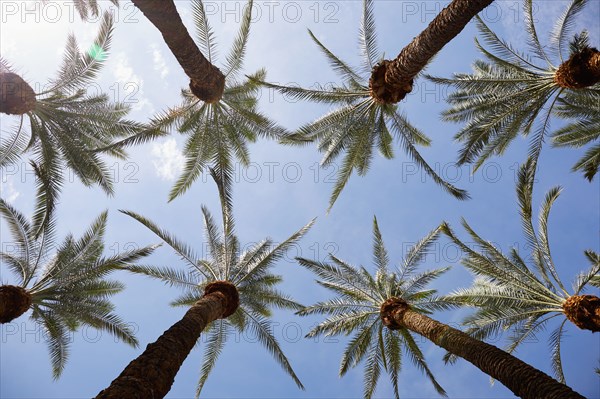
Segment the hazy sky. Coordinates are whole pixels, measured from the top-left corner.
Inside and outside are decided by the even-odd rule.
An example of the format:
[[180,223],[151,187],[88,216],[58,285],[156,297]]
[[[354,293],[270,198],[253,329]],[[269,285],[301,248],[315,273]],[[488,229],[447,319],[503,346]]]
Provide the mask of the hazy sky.
[[[466,234],[458,225],[463,216],[479,234],[505,251],[514,246],[526,250],[516,204],[515,175],[527,152],[527,141],[519,137],[502,158],[493,158],[474,175],[468,167],[455,167],[459,145],[451,139],[460,126],[439,121],[447,90],[419,78],[412,93],[400,105],[411,121],[433,139],[433,146],[420,152],[442,176],[470,193],[472,200],[461,202],[449,196],[411,162],[397,146],[395,160],[386,160],[377,153],[366,177],[353,176],[330,213],[325,214],[337,166],[318,169],[320,156],[315,147],[291,148],[262,140],[251,146],[251,168],[235,167],[234,212],[240,243],[248,246],[268,236],[280,242],[316,216],[317,224],[274,270],[285,277],[280,288],[305,305],[329,298],[331,294],[314,284],[314,276],[293,262],[295,255],[324,260],[330,251],[342,259],[371,268],[371,223],[376,214],[393,265],[399,262],[409,247],[445,219],[466,239]],[[70,359],[60,380],[53,381],[43,332],[25,316],[0,327],[0,398],[91,398],[110,383],[126,365],[186,311],[168,305],[180,292],[155,280],[123,273],[115,275],[127,284],[126,290],[114,298],[118,315],[135,326],[141,347],[134,349],[90,328],[74,333]],[[184,138],[175,132],[169,137],[131,149],[129,161],[109,161],[117,183],[115,197],[109,198],[98,188],[87,189],[73,179],[65,185],[58,209],[58,238],[71,232],[79,236],[100,212],[109,209],[106,254],[161,241],[152,233],[117,210],[128,209],[148,217],[203,254],[205,249],[200,206],[204,203],[215,215],[220,211],[215,187],[209,177],[201,177],[184,196],[167,204],[167,194],[181,170]],[[203,391],[204,398],[353,398],[362,396],[362,365],[340,379],[337,375],[346,337],[309,340],[302,338],[320,318],[300,318],[289,312],[274,312],[273,331],[307,390],[301,392],[252,335],[238,337],[228,343]],[[352,65],[359,65],[358,32],[362,1],[256,1],[244,73],[266,67],[268,81],[310,87],[339,81],[307,34],[307,27],[334,53]],[[117,21],[111,52],[95,88],[132,105],[131,118],[142,121],[179,101],[179,93],[188,81],[156,30],[130,2],[122,1],[119,11],[104,0],[102,7],[114,9]],[[534,196],[535,213],[546,191],[557,184],[565,188],[550,215],[550,238],[555,262],[564,281],[569,282],[588,265],[583,253],[584,249],[600,250],[600,187],[597,179],[592,183],[569,171],[583,151],[547,147],[543,149]],[[69,1],[47,2],[0,1],[0,52],[34,88],[42,87],[58,68],[68,32],[76,32],[82,50],[90,46],[99,23],[81,23]],[[375,1],[379,48],[391,59],[443,8],[447,1]],[[464,360],[446,367],[441,360],[444,351],[418,337],[431,368],[451,398],[512,398],[512,394],[498,382],[490,387],[489,378]],[[563,342],[564,367],[568,385],[589,398],[600,398],[600,380],[592,369],[599,366],[600,348],[598,337],[569,324]],[[295,102],[269,90],[262,90],[260,110],[291,130],[329,111],[327,106]],[[433,60],[427,73],[447,77],[456,72],[470,72],[470,63],[478,57],[473,40],[477,32],[472,23]],[[496,1],[481,15],[491,28],[525,52],[522,1]],[[1,171],[1,196],[29,216],[33,208],[35,184],[25,156],[20,164]],[[211,1],[205,3],[223,60],[238,29],[245,2]],[[422,267],[453,266],[452,270],[433,284],[443,294],[470,284],[471,277],[458,262],[460,256],[456,247],[441,239]],[[193,398],[202,358],[202,339],[181,368],[168,398]],[[400,378],[401,398],[438,398],[429,381],[406,360]],[[549,374],[550,360],[546,333],[539,334],[540,341],[524,344],[516,355]],[[539,35],[546,43],[549,30],[568,2],[546,0],[535,11]],[[589,29],[593,45],[599,47],[599,1],[592,1],[576,27]],[[165,245],[143,263],[186,267]],[[435,314],[434,318],[457,325],[468,310]],[[188,1],[176,2],[190,33],[194,33]],[[383,375],[375,396],[382,399],[393,395],[390,383]],[[3,136],[16,120],[3,114],[0,119]],[[10,245],[10,234],[2,221],[2,247]],[[0,284],[12,283],[4,265],[0,269]]]

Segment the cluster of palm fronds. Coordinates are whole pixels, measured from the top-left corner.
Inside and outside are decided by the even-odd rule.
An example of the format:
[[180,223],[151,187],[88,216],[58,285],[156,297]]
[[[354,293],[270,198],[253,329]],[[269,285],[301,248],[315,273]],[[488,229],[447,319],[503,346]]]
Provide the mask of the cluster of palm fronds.
[[[532,0],[525,0],[525,26],[528,37],[527,44],[532,54],[522,53],[500,38],[478,16],[476,20],[483,44],[476,39],[476,45],[486,60],[477,60],[473,65],[474,72],[470,74],[455,74],[453,78],[439,78],[428,76],[432,81],[457,88],[447,97],[451,107],[442,114],[446,121],[465,122],[465,126],[454,137],[463,144],[458,160],[458,164],[473,163],[476,170],[493,155],[501,155],[518,135],[530,136],[529,157],[536,163],[546,137],[552,136],[555,146],[580,147],[600,139],[599,121],[600,115],[600,83],[584,87],[566,87],[557,78],[557,74],[570,58],[590,48],[587,31],[573,35],[575,17],[583,10],[587,2],[583,0],[572,1],[554,27],[548,46],[541,44],[534,22]],[[573,169],[583,171],[587,179],[592,180],[600,166],[600,148],[597,144],[590,148]],[[569,125],[554,132],[549,132],[553,115],[571,120]]]

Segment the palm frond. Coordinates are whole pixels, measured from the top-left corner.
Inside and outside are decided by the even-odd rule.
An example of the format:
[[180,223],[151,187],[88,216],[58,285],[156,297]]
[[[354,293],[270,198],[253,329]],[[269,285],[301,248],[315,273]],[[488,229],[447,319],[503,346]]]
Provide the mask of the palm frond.
[[245,264],[246,269],[243,275],[239,274],[232,277],[232,281],[236,284],[241,286],[245,281],[252,281],[257,277],[262,276],[266,269],[276,261],[282,258],[290,248],[298,242],[308,231],[312,227],[316,220],[315,218],[278,245],[261,256],[250,258],[258,260],[255,262],[249,262]]
[[552,359],[552,369],[554,374],[560,382],[564,383],[565,379],[563,371],[561,353],[561,345],[564,327],[567,320],[568,319],[564,319],[558,328],[551,333],[549,341],[549,345],[551,349]]
[[70,35],[68,39],[62,65],[59,71],[58,76],[55,80],[51,81],[50,88],[39,95],[43,95],[55,91],[71,92],[84,87],[94,79],[102,66],[105,59],[110,48],[112,32],[114,27],[113,14],[107,11],[103,15],[101,25],[92,47],[84,54],[80,53],[78,45],[74,35]]
[[160,267],[148,265],[127,265],[129,266],[123,268],[123,269],[136,274],[140,274],[161,280],[167,285],[185,289],[190,289],[198,285],[198,276],[194,269],[187,272],[178,269],[167,267]]
[[226,320],[220,319],[212,323],[208,332],[204,347],[204,359],[201,367],[199,380],[196,389],[196,399],[200,396],[202,390],[209,375],[216,363],[218,357],[222,351],[227,339],[228,334],[231,332],[231,328]]
[[340,365],[339,375],[344,376],[348,370],[357,366],[362,361],[369,351],[373,334],[377,334],[379,322],[376,318],[372,318],[372,322],[362,325],[356,332],[346,347],[344,351]]
[[346,103],[346,102],[365,97],[368,93],[365,88],[365,91],[344,91],[340,89],[326,90],[319,90],[307,89],[299,87],[289,86],[284,86],[262,81],[259,83],[268,88],[274,89],[291,99],[297,101],[304,100],[308,100],[320,103],[329,103],[333,104],[338,103]]
[[373,7],[373,0],[365,0],[363,3],[363,10],[361,23],[359,31],[359,45],[363,58],[363,64],[362,66],[365,73],[370,73],[378,62],[379,61],[380,53],[376,43],[377,40],[376,35],[374,14]]
[[575,20],[577,16],[586,6],[587,0],[573,0],[565,10],[556,23],[550,37],[550,42],[552,45],[551,49],[556,49],[556,54],[554,54],[560,58],[561,64],[566,59],[564,50],[568,47],[568,40],[572,33],[572,30],[575,24]]
[[12,135],[8,138],[4,137],[0,138],[0,167],[4,167],[10,164],[17,162],[23,152],[24,152],[27,145],[27,134],[23,128],[24,117],[22,114],[19,119],[19,124],[13,128],[6,132]]
[[20,252],[19,257],[22,257],[23,261],[23,265],[26,269],[22,270],[21,281],[27,281],[30,277],[32,271],[30,268],[32,258],[31,255],[34,249],[34,238],[32,234],[32,227],[27,220],[24,215],[4,200],[0,198],[0,212],[7,222],[10,231]]
[[416,149],[409,135],[410,129],[408,122],[400,115],[394,112],[392,122],[392,130],[398,134],[401,144],[410,157],[417,163],[419,167],[424,169],[428,176],[432,178],[434,182],[441,186],[445,190],[458,199],[463,200],[470,198],[469,194],[464,190],[456,187],[439,176],[435,170],[429,166],[429,165]]
[[[383,354],[378,345],[376,340],[372,340],[369,348],[364,371],[363,395],[365,399],[370,399],[374,393],[380,376],[382,363],[382,358]],[[378,332],[380,335],[382,326],[379,325]]]
[[389,258],[386,250],[384,244],[379,227],[375,216],[373,219],[373,249],[374,263],[376,266],[379,273],[387,274],[387,267],[389,263]]
[[307,30],[311,38],[317,45],[321,51],[326,57],[330,65],[344,80],[345,84],[351,86],[357,86],[362,79],[353,69],[340,59],[334,54],[326,47],[318,39],[310,29]]
[[[411,334],[411,333],[405,330],[400,330],[399,333],[402,336],[405,350],[413,364],[428,377],[430,381],[438,393],[446,398],[448,396],[446,392],[437,381],[432,373],[429,368],[426,362],[423,354],[421,350]],[[390,331],[389,335],[392,335]]]
[[176,239],[176,238],[166,231],[162,229],[152,221],[140,215],[130,211],[120,210],[120,212],[126,214],[139,222],[145,226],[169,245],[180,257],[183,260],[188,264],[188,266],[196,270],[209,280],[209,276],[217,277],[214,271],[202,266],[206,266],[197,261],[198,259],[197,255],[185,244]]
[[271,332],[270,323],[261,316],[250,312],[247,312],[241,308],[246,317],[247,324],[247,328],[256,334],[259,342],[269,351],[277,362],[283,369],[294,381],[300,389],[304,389],[304,387],[300,380],[292,368],[287,358],[283,353],[277,341]]
[[55,207],[62,184],[62,179],[53,178],[45,168],[38,166],[35,162],[31,161],[30,163],[34,170],[37,179],[36,202],[34,214],[32,220],[33,224],[34,236],[36,238],[43,232],[47,223],[49,223],[50,219]]
[[42,311],[38,309],[34,309],[33,318],[39,320],[48,335],[48,346],[50,354],[53,376],[54,379],[58,379],[63,372],[69,353],[69,346],[70,338],[68,330],[64,327],[62,322],[55,314]]
[[389,375],[394,391],[395,399],[400,399],[399,392],[399,376],[402,366],[402,344],[397,334],[385,328],[383,332],[384,336],[384,344],[387,354],[386,369]]
[[582,272],[578,274],[575,280],[573,285],[574,295],[578,295],[584,290],[586,285],[589,284],[598,286],[600,281],[600,255],[595,252],[590,250],[586,250],[585,255],[588,260],[591,264],[591,267],[586,271]]
[[211,28],[205,12],[204,6],[201,0],[193,0],[191,5],[197,39],[199,47],[210,63],[213,64],[216,59],[217,55],[216,42],[215,44],[214,34]]
[[403,280],[405,276],[407,276],[413,273],[418,265],[426,258],[439,235],[443,227],[439,226],[430,232],[413,246],[410,249],[404,258],[402,266],[400,280]]
[[524,5],[525,28],[529,36],[529,40],[526,42],[531,51],[539,58],[546,61],[548,65],[552,65],[538,37],[534,22],[533,11],[533,0],[525,0]]
[[249,35],[252,16],[253,4],[253,0],[248,0],[244,13],[238,34],[226,59],[226,63],[224,69],[226,78],[234,78],[241,68],[244,59],[247,40]]

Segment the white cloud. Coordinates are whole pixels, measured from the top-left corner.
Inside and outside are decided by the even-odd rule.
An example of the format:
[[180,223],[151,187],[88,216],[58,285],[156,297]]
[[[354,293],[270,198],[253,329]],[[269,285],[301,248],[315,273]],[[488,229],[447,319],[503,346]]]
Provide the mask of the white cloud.
[[15,189],[12,177],[6,177],[0,184],[1,197],[10,203],[14,202],[20,195],[20,192]]
[[165,60],[160,50],[156,44],[151,44],[150,47],[152,52],[154,67],[155,70],[160,73],[161,78],[164,79],[169,73],[169,69]]
[[133,110],[138,111],[147,106],[151,109],[152,107],[150,102],[147,97],[145,97],[143,88],[144,82],[134,71],[130,64],[129,60],[124,52],[120,52],[114,56],[112,63],[112,72],[114,76],[119,83],[119,88],[117,100],[129,103],[132,107]]
[[151,155],[154,157],[153,164],[159,177],[163,180],[172,181],[177,177],[183,168],[185,159],[181,151],[177,146],[176,139],[171,138],[161,143],[153,143],[152,146]]

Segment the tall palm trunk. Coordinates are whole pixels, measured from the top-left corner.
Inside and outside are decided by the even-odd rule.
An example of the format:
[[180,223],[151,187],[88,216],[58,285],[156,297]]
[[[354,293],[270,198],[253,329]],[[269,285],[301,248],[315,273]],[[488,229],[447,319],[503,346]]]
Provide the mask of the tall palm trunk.
[[581,329],[585,329],[594,332],[600,331],[600,298],[593,295],[573,295],[564,302],[562,306],[564,312],[567,319]]
[[459,330],[455,329],[412,310],[404,300],[397,298],[389,298],[381,307],[381,317],[384,324],[391,329],[406,328],[425,337],[437,345],[458,356],[468,361],[485,373],[501,382],[516,395],[525,399],[585,399],[581,395],[575,392],[570,388],[497,347],[478,340]]
[[470,20],[494,0],[454,0],[441,11],[426,28],[405,47],[393,61],[386,60],[379,64],[373,69],[370,81],[371,96],[381,103],[396,103],[403,99],[412,89],[413,79],[426,65],[432,57],[436,54],[448,43],[459,34]]
[[560,87],[571,89],[580,89],[594,85],[600,81],[600,52],[595,48],[587,47],[580,51],[573,53],[567,61],[560,65],[554,76],[554,80]]
[[0,287],[0,324],[8,323],[24,314],[30,307],[32,303],[32,298],[30,293],[25,289],[18,286],[4,285]]
[[225,78],[219,69],[210,63],[200,51],[185,27],[176,8],[173,0],[131,0],[134,4],[162,34],[165,42],[190,80],[190,89],[198,98],[210,104],[221,99],[224,90]]
[[5,114],[22,115],[34,109],[36,104],[36,100],[35,93],[31,86],[18,75],[14,73],[5,71],[0,71],[0,112]]
[[239,296],[236,287],[227,282],[217,282],[209,284],[206,288],[204,296],[191,307],[182,318],[161,335],[154,343],[149,344],[144,352],[137,358],[133,360],[111,384],[97,395],[95,399],[145,399],[149,398],[158,399],[163,398],[170,390],[178,370],[196,343],[201,333],[209,323],[220,318],[225,318],[233,314],[239,305]]

